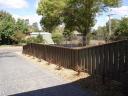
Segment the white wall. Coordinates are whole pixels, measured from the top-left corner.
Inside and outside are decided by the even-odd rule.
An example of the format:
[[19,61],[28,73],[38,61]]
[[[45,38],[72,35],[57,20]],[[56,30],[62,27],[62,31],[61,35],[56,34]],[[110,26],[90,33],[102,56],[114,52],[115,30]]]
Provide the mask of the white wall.
[[33,37],[37,37],[39,34],[42,35],[43,38],[45,42],[45,44],[54,44],[54,42],[53,42],[51,33],[45,32],[39,32],[41,33],[37,32],[34,32],[30,33],[30,36]]

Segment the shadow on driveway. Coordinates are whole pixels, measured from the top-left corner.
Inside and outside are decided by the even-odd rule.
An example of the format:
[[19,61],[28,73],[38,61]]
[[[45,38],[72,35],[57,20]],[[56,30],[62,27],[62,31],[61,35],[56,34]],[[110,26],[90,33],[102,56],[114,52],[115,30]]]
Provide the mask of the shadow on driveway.
[[75,83],[77,82],[73,82],[71,83],[65,84],[52,87],[40,89],[27,92],[15,94],[13,95],[8,95],[11,96],[95,96],[90,94],[92,93],[83,90],[82,91],[78,84]]
[[[27,92],[15,94],[13,95],[9,95],[12,96],[128,96],[127,92],[126,94],[125,92],[128,90],[121,87],[123,86],[119,84],[119,83],[111,81],[106,81],[106,84],[103,85],[101,81],[102,80],[98,78],[93,76],[89,76],[89,77],[81,79],[71,83],[55,86],[47,88],[40,89]],[[84,90],[81,89],[79,85],[81,85],[82,88],[84,88]]]

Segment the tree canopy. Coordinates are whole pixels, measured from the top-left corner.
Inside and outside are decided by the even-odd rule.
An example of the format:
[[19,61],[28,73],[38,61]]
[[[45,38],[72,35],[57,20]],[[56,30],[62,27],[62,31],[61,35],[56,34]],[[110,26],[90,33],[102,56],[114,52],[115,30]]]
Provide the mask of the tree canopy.
[[117,29],[118,25],[119,27],[120,20],[116,19],[111,19],[111,35],[109,32],[109,21],[107,22],[105,26],[99,27],[98,28],[95,33],[96,33],[95,39],[96,37],[96,39],[105,40],[109,40],[111,37],[112,39],[112,37],[114,33]]
[[125,17],[121,18],[121,20],[116,19],[112,19],[111,22],[111,31],[112,31],[110,36],[109,32],[108,28],[109,30],[109,22],[107,22],[105,26],[101,27],[98,27],[98,28],[95,33],[96,33],[96,36],[94,37],[98,37],[96,38],[101,37],[103,37],[99,39],[105,40],[106,39],[110,41],[116,40],[120,40],[128,38],[128,17]]
[[15,25],[15,29],[17,32],[21,31],[19,32],[27,33],[28,31],[28,26],[26,22],[24,21],[26,20],[18,19]]
[[11,16],[12,15],[8,13],[3,11],[0,11],[0,36],[4,44],[4,42],[6,42],[10,41],[10,35],[11,37],[14,33],[15,25],[15,19]]
[[14,42],[20,42],[28,31],[28,27],[26,22],[24,21],[26,20],[20,20],[22,19],[15,20],[10,13],[4,11],[0,11],[0,34],[1,40],[3,44],[10,44]]
[[107,6],[114,7],[116,7],[120,5],[121,4],[121,0],[40,0],[39,4],[38,5],[37,13],[42,16],[41,24],[45,30],[49,30],[47,31],[52,32],[53,29],[60,24],[64,23],[65,25],[65,30],[67,30],[67,29],[71,31],[76,30],[79,32],[81,32],[83,35],[83,42],[84,44],[86,40],[86,36],[90,31],[91,27],[95,24],[95,21],[96,13],[99,12],[103,11]]
[[40,22],[44,30],[51,32],[53,30],[54,30],[55,27],[62,23],[60,21],[61,17],[60,19],[63,10],[66,5],[66,0],[40,0],[37,11],[38,14],[43,16],[41,22]]
[[120,21],[117,27],[116,28],[116,29],[113,34],[114,35],[112,35],[115,40],[119,40],[123,39],[128,38],[128,18],[127,17],[123,17]]

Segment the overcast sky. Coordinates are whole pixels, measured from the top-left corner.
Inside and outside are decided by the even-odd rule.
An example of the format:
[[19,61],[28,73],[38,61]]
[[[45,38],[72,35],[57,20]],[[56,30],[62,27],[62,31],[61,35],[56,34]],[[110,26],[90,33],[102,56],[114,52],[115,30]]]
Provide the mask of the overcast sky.
[[[0,10],[4,10],[12,14],[15,18],[28,19],[29,19],[30,23],[31,24],[35,22],[39,22],[37,23],[39,24],[41,17],[42,16],[38,16],[36,13],[36,10],[38,3],[39,0],[0,0]],[[123,0],[123,3],[121,7],[117,8],[112,8],[111,10],[111,14],[116,14],[111,17],[112,18],[118,18],[120,19],[121,17],[128,16],[128,0]],[[97,26],[101,26],[105,25],[105,24],[108,20],[108,13],[104,13],[106,14],[98,15],[97,20],[97,24],[96,22],[95,28],[97,28]]]

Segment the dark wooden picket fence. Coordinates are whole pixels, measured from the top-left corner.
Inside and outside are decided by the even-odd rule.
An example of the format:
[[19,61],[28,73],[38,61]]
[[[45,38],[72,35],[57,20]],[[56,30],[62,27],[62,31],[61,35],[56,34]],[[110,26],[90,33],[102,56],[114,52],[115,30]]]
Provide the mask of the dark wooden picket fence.
[[89,73],[90,74],[96,74],[106,78],[106,77],[115,80],[120,81],[123,74],[128,71],[128,40],[123,40],[121,41],[115,42],[113,43],[105,44],[97,46],[89,47],[80,47],[68,48],[60,46],[54,45],[50,45],[34,44],[30,44],[23,46],[23,53],[26,54],[34,56],[40,59],[44,59],[50,63],[58,64],[56,65],[61,66],[75,70],[85,71]]

